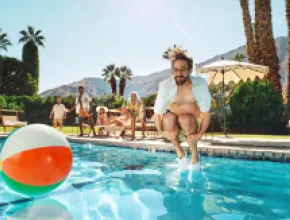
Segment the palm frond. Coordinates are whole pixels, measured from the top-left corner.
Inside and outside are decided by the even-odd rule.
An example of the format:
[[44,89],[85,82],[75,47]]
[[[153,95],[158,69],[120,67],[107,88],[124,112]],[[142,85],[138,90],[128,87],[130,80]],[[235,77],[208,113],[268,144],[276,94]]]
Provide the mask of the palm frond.
[[121,74],[121,72],[120,68],[116,68],[114,71],[113,75],[114,75],[119,78],[120,78]]
[[0,45],[0,51],[3,50],[7,51],[7,47],[4,45]]
[[107,68],[104,68],[102,71],[105,73],[103,74],[108,74],[108,72],[109,72]]
[[43,47],[44,47],[44,45],[42,41],[38,39],[36,39],[37,46],[38,45],[39,45]]
[[42,36],[37,36],[37,39],[40,40],[46,40],[44,36],[40,35]]
[[[11,46],[13,44],[9,43],[4,43],[6,44],[2,44],[2,46],[6,47],[7,49],[7,46]],[[1,43],[0,44],[1,45]]]
[[31,37],[35,36],[35,31],[33,27],[32,26],[28,26],[28,31],[31,36]]
[[0,34],[0,40],[2,40],[6,38],[7,38],[8,34],[7,36],[7,33],[2,33],[4,34]]
[[111,64],[107,66],[108,71],[110,71],[110,72],[114,71],[115,67],[115,64]]
[[37,30],[35,34],[37,36],[43,31],[41,30]]
[[28,38],[24,37],[21,37],[18,42],[19,43],[24,43],[28,41]]
[[126,72],[128,68],[127,66],[121,66],[120,69],[121,72]]
[[23,30],[19,32],[22,36],[22,37],[29,38],[29,35],[27,31]]
[[132,71],[130,70],[132,69],[128,69],[126,74],[128,75],[126,76],[130,76],[129,77],[133,75]]
[[0,44],[12,45],[12,43],[7,39],[3,39],[1,40],[0,38]]

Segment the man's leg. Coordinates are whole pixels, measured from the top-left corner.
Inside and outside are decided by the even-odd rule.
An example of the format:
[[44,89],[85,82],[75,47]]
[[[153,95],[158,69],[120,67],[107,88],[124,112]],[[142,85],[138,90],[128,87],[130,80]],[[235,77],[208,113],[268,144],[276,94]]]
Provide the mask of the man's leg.
[[55,119],[53,119],[53,127],[56,128],[57,126],[57,120]]
[[[178,125],[178,121],[177,117],[174,113],[170,112],[167,112],[163,117],[163,129],[167,134],[168,139],[169,139],[176,148],[178,157],[180,159],[184,157],[185,155],[185,154],[179,142],[178,137],[178,129],[179,131]],[[168,135],[168,132],[172,132],[174,134],[172,135]]]
[[62,120],[59,120],[58,123],[60,130],[60,132],[62,132],[63,124]]
[[96,136],[97,136],[95,130],[94,126],[94,122],[92,116],[88,116],[88,118],[90,122],[90,126],[92,131],[93,131],[93,135]]
[[78,136],[83,136],[83,126],[84,118],[79,116],[79,121],[80,135]]
[[[185,136],[190,136],[188,135],[196,134],[197,130],[197,122],[196,118],[192,115],[188,114],[183,114],[178,117],[178,123],[180,127],[181,127],[183,131]],[[194,164],[198,162],[198,154],[197,145],[197,141],[188,141],[189,146],[191,151],[191,160],[192,164]]]

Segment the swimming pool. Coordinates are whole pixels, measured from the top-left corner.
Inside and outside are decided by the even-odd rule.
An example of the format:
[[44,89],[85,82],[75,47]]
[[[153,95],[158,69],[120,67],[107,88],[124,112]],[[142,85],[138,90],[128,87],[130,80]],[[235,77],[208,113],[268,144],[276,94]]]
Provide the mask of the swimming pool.
[[159,153],[121,148],[71,143],[74,156],[73,168],[67,180],[56,190],[52,193],[43,197],[33,199],[24,197],[11,191],[0,181],[0,213],[1,219],[35,219],[60,219],[93,220],[104,219],[117,220],[157,219],[161,220],[174,219],[202,219],[206,217],[210,219],[244,219],[248,217],[254,217],[246,219],[284,219],[290,217],[290,164],[259,161],[247,161],[231,159],[207,157],[201,157],[202,172],[200,180],[193,178],[193,182],[188,182],[186,173],[180,176],[176,171],[175,154],[157,152]]

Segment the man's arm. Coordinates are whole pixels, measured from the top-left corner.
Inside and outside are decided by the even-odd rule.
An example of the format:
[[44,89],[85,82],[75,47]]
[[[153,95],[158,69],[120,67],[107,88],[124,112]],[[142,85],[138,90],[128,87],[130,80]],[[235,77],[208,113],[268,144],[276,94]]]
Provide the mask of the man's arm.
[[54,105],[52,109],[51,110],[49,118],[50,117],[51,120],[54,113]]
[[208,128],[210,122],[211,116],[210,112],[202,112],[201,115],[201,126],[200,131],[197,135],[197,139],[200,139],[204,134]]
[[78,103],[75,104],[79,104],[81,109],[83,109],[83,105],[82,100],[81,100],[83,95],[79,95],[77,101],[78,99]]
[[63,106],[63,111],[64,109],[63,113],[64,111],[63,115],[64,119],[66,119],[67,113],[67,108],[66,110],[65,106]]
[[162,121],[162,115],[156,114],[155,113],[154,118],[155,125],[159,133],[162,133],[163,132]]
[[201,113],[201,127],[199,133],[195,135],[189,137],[189,139],[200,139],[204,134],[208,128],[210,122],[211,116],[210,112],[211,104],[211,96],[208,87],[207,81],[204,79],[203,78],[200,84],[201,88],[201,100],[199,104],[199,106]]
[[162,115],[166,113],[167,98],[165,84],[164,82],[159,84],[159,87],[157,95],[155,102],[154,109],[154,119],[155,125],[158,131],[158,132],[162,134],[163,130],[162,121]]

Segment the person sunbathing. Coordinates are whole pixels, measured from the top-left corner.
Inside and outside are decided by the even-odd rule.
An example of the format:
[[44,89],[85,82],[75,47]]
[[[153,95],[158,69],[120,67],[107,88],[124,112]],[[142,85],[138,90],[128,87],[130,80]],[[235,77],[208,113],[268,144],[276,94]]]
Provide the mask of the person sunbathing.
[[[108,118],[107,111],[108,113],[108,108],[103,106],[99,106],[101,107],[97,107],[96,110],[98,114],[97,115],[97,119],[96,124],[99,125],[107,125],[108,123]],[[104,129],[105,128],[101,127],[100,126],[98,134],[100,135],[104,135]]]
[[107,123],[111,125],[115,125],[123,128],[121,132],[120,136],[123,136],[125,132],[125,127],[127,127],[131,125],[131,117],[129,113],[127,108],[124,106],[122,106],[121,109],[121,115],[119,116],[112,116],[109,118]]

